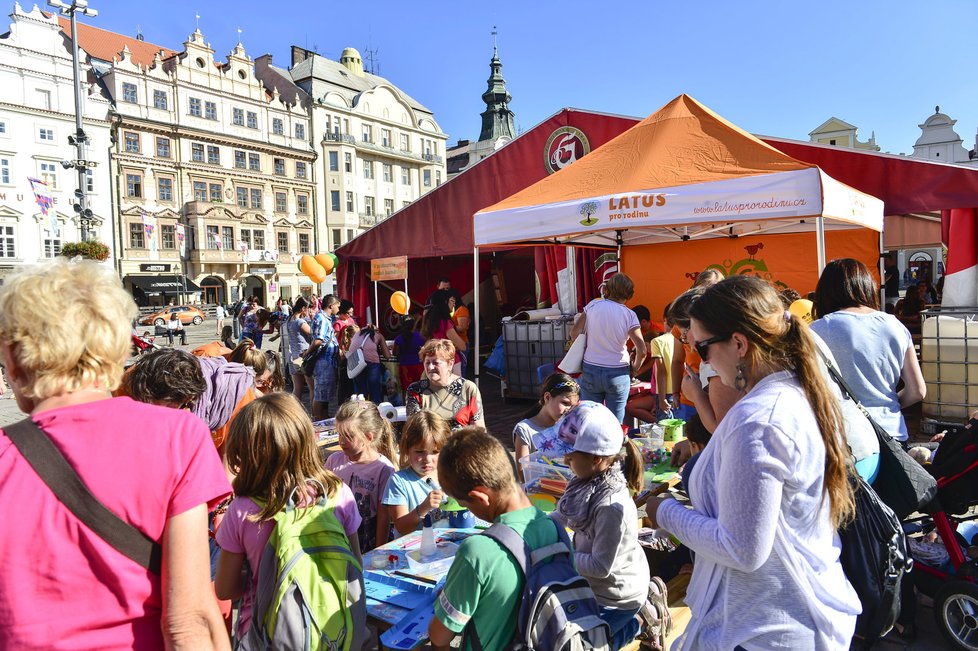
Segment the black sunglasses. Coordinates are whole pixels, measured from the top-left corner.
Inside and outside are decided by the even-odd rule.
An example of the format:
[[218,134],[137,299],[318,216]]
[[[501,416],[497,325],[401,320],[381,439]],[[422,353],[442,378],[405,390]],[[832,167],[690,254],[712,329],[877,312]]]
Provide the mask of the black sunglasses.
[[708,361],[709,351],[710,345],[727,341],[732,338],[732,334],[728,334],[724,335],[718,335],[702,341],[697,341],[695,344],[695,348],[701,359],[704,362]]

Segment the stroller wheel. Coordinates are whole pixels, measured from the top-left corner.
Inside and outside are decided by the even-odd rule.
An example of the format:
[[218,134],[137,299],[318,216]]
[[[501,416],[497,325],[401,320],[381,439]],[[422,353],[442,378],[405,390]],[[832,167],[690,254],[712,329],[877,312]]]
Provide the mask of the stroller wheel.
[[938,590],[934,598],[934,613],[937,624],[945,638],[956,648],[965,650],[978,651],[978,586],[969,582],[961,581],[950,581]]

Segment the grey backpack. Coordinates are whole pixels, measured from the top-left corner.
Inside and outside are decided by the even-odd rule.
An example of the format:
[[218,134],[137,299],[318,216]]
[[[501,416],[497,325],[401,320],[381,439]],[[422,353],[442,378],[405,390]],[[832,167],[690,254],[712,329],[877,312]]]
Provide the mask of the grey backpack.
[[[574,567],[571,543],[564,528],[555,522],[558,533],[558,542],[532,551],[515,529],[501,523],[494,524],[483,533],[504,547],[517,562],[525,578],[516,633],[508,648],[517,651],[609,651],[610,628],[599,616],[600,609],[590,586]],[[476,651],[482,648],[472,622],[465,631]]]

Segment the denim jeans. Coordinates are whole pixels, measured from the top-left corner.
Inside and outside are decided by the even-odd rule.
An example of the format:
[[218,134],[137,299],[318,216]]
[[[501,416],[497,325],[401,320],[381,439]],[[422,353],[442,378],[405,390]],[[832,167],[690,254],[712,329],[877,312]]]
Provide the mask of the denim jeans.
[[640,630],[640,624],[636,616],[640,608],[630,609],[622,609],[600,606],[599,617],[608,624],[611,630],[611,638],[609,646],[612,651],[617,651],[636,638]]
[[355,393],[362,394],[368,399],[377,404],[381,403],[382,393],[381,380],[382,380],[384,366],[380,363],[368,363],[366,368],[354,379]]
[[581,399],[605,403],[608,409],[613,412],[620,422],[624,422],[625,408],[631,384],[629,366],[611,367],[603,367],[584,362],[582,370],[581,383]]

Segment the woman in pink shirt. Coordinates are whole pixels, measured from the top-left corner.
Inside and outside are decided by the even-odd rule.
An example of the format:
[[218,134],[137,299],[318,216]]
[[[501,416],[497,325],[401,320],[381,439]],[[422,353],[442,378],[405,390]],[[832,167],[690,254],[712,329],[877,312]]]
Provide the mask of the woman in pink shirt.
[[[0,649],[229,649],[229,641],[210,587],[206,510],[229,494],[230,487],[206,425],[187,410],[138,403],[127,397],[111,398],[111,391],[119,385],[129,346],[129,324],[136,315],[135,306],[112,271],[96,263],[59,258],[12,275],[0,290],[0,356],[19,407],[36,423],[99,502],[162,549],[159,574],[124,555],[80,521],[54,494],[5,433],[0,434],[0,522],[0,588]],[[56,295],[63,314],[37,331],[37,306]]]

